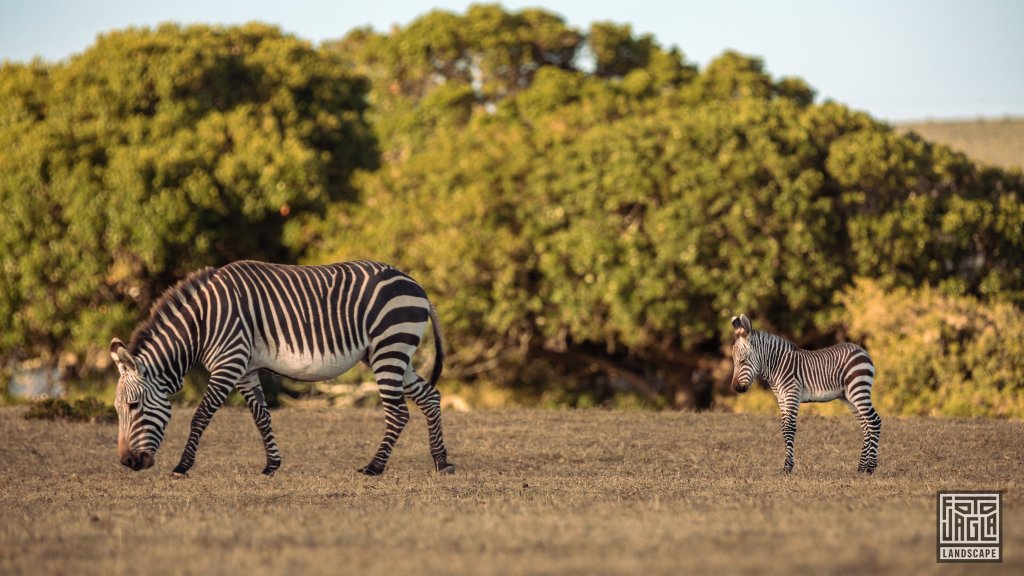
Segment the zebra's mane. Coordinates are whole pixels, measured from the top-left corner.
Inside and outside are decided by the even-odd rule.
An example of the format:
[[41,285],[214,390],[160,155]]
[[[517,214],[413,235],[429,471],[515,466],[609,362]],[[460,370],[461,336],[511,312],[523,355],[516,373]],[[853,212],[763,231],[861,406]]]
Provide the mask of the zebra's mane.
[[794,350],[798,350],[799,346],[791,340],[776,334],[759,330],[754,330],[754,334],[759,337],[759,340],[764,344],[775,346],[780,346]]
[[213,267],[205,267],[191,273],[171,287],[164,291],[151,307],[149,317],[138,324],[131,336],[128,348],[130,353],[135,354],[138,350],[139,346],[151,336],[158,324],[163,312],[182,304],[186,304],[213,275],[218,270]]

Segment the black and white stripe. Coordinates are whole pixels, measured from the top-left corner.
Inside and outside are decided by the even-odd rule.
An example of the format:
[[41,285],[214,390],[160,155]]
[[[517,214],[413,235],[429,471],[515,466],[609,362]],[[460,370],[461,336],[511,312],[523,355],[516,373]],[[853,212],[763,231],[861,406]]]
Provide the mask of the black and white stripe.
[[[386,413],[386,433],[374,458],[360,471],[371,476],[383,473],[392,449],[409,418],[406,398],[413,400],[427,417],[431,452],[436,470],[451,473],[455,467],[448,463],[441,429],[440,396],[436,386],[444,362],[438,319],[421,286],[408,276],[384,263],[352,262],[321,266],[288,266],[242,260],[217,269],[207,268],[196,272],[167,291],[154,306],[150,318],[138,327],[127,347],[115,338],[110,350],[121,374],[115,400],[120,422],[119,445],[123,463],[137,470],[150,466],[170,416],[169,396],[181,389],[184,375],[197,361],[210,372],[210,383],[193,417],[187,445],[174,473],[184,475],[192,467],[201,434],[234,387],[242,393],[261,434],[268,459],[263,474],[273,474],[282,463],[257,373],[264,369],[296,380],[315,381],[336,377],[361,361],[372,367]],[[435,339],[435,363],[429,382],[417,375],[412,366],[413,355],[430,319]]]
[[847,404],[858,419],[863,432],[864,440],[858,468],[860,472],[873,473],[877,465],[881,420],[871,402],[871,392],[875,371],[872,360],[864,349],[852,343],[844,343],[819,350],[803,350],[784,338],[766,332],[753,330],[750,321],[745,315],[732,318],[735,339],[733,347],[734,367],[733,388],[741,393],[747,390],[755,378],[759,378],[768,384],[776,395],[781,411],[782,429],[787,454],[784,466],[786,474],[792,470],[794,462],[794,443],[799,405],[803,402],[826,402],[837,399]]

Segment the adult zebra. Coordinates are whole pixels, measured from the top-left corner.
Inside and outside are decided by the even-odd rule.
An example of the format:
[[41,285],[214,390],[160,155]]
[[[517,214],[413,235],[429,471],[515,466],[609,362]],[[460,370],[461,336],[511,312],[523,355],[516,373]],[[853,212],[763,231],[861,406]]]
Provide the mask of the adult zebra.
[[864,349],[852,343],[843,343],[819,350],[803,350],[784,338],[767,332],[753,330],[750,320],[744,315],[732,318],[735,339],[733,347],[734,369],[732,383],[734,390],[741,394],[747,390],[756,376],[768,383],[777,398],[781,412],[782,430],[787,454],[784,466],[784,473],[791,473],[794,463],[794,444],[798,411],[800,402],[827,402],[838,398],[848,405],[860,422],[864,438],[858,470],[870,474],[876,470],[881,421],[871,402],[871,392],[875,371],[872,360]]
[[[111,341],[111,354],[120,373],[115,399],[119,421],[118,450],[121,463],[137,471],[152,466],[171,414],[169,396],[181,389],[184,375],[197,361],[211,373],[208,387],[194,415],[188,440],[174,475],[185,475],[193,465],[201,434],[233,388],[240,390],[259,429],[267,456],[263,474],[272,475],[282,463],[257,373],[264,369],[296,380],[317,381],[338,376],[362,360],[372,368],[385,409],[386,431],[376,455],[360,472],[369,475],[382,474],[394,445],[409,418],[406,397],[414,401],[427,417],[431,455],[437,472],[452,473],[442,435],[439,391],[435,387],[443,366],[443,349],[438,319],[421,286],[410,277],[388,265],[374,262],[350,262],[319,266],[291,266],[241,260],[219,268],[206,268],[195,272],[165,292],[152,308],[150,317],[137,327],[127,347],[116,338]],[[413,356],[430,318],[435,342],[435,361],[429,382],[423,380],[412,368]]]

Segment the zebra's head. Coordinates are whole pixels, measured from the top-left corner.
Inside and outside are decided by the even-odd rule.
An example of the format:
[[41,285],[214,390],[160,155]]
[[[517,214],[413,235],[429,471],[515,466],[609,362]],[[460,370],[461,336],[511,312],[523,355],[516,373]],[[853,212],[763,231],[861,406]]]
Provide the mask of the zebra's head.
[[742,393],[748,390],[755,377],[760,371],[760,359],[755,348],[751,344],[750,337],[753,332],[750,320],[742,314],[732,318],[732,326],[734,330],[733,358],[734,362],[734,369],[732,381],[733,388],[737,393]]
[[161,443],[170,413],[170,402],[167,394],[158,387],[147,381],[145,367],[132,356],[121,340],[114,338],[111,342],[110,353],[120,373],[115,395],[114,406],[119,419],[118,440],[118,456],[122,464],[136,471],[152,467],[155,462],[155,454]]

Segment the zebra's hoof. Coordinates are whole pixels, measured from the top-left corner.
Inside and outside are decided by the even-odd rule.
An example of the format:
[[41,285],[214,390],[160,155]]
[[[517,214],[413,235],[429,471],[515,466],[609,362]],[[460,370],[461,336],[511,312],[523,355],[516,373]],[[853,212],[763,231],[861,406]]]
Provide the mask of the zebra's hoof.
[[379,469],[369,466],[362,468],[358,469],[358,472],[364,475],[369,476],[379,476],[383,474],[383,469]]
[[456,467],[454,464],[447,464],[437,469],[438,474],[445,475],[452,475],[455,473]]
[[265,467],[262,471],[262,475],[269,476],[273,476],[278,469],[280,468],[281,464],[281,459],[275,460],[267,460]]
[[174,470],[171,474],[172,478],[182,479],[189,478],[189,475],[187,471],[182,471]]

